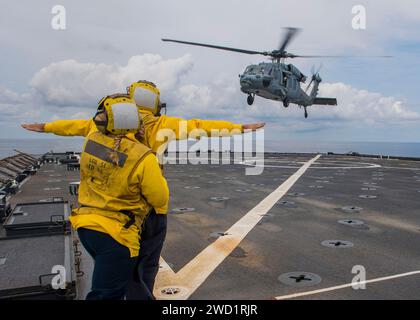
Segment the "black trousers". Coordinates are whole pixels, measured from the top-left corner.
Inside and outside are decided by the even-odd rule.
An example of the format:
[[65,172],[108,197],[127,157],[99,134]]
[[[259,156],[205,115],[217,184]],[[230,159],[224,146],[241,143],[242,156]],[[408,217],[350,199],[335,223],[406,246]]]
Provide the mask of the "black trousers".
[[126,295],[126,300],[154,300],[153,289],[155,279],[159,269],[159,260],[164,241],[166,236],[167,224],[167,214],[157,214],[153,209],[145,221],[141,234],[140,249],[134,272],[134,275],[128,285]]
[[92,277],[92,287],[86,298],[88,300],[119,300],[125,297],[128,285],[132,281],[132,276],[136,266],[137,258],[131,258],[130,253],[128,248],[122,245],[115,240],[108,234],[80,227],[77,231],[81,242],[85,248],[95,261],[94,269]]

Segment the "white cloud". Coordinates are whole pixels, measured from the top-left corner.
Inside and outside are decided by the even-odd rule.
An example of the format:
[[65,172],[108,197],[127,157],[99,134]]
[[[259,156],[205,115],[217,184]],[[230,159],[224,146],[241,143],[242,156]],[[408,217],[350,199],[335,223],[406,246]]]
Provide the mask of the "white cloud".
[[91,107],[105,95],[118,92],[125,92],[126,86],[135,81],[142,79],[146,79],[154,82],[163,90],[169,90],[177,85],[181,77],[192,68],[192,58],[188,55],[175,59],[164,60],[160,55],[145,54],[138,56],[134,56],[130,58],[125,66],[121,66],[114,64],[106,64],[84,63],[73,60],[67,60],[51,64],[43,68],[34,75],[30,83],[35,93],[41,101],[49,105],[58,106],[66,106]]
[[30,83],[31,87],[28,93],[18,94],[6,88],[0,88],[0,112],[5,118],[21,119],[26,122],[42,119],[48,121],[63,118],[88,118],[93,115],[97,102],[103,95],[124,91],[126,86],[139,79],[147,79],[157,83],[168,106],[169,115],[187,118],[222,119],[240,123],[266,121],[271,124],[273,129],[284,132],[301,132],[320,131],[341,126],[352,127],[355,123],[377,127],[383,127],[389,123],[420,122],[420,114],[410,109],[405,102],[394,97],[361,89],[342,83],[321,83],[319,96],[337,97],[339,107],[323,106],[309,107],[310,119],[303,119],[303,111],[292,105],[286,110],[279,102],[270,101],[257,97],[253,106],[246,105],[246,95],[240,92],[238,78],[225,74],[202,85],[191,83],[185,75],[193,69],[193,58],[188,55],[173,59],[165,59],[158,55],[146,54],[131,57],[125,65],[84,63],[73,60],[67,60],[51,64],[43,68],[34,75]]
[[[379,123],[385,121],[391,122],[398,121],[420,121],[420,114],[410,109],[405,102],[392,96],[385,96],[379,93],[371,92],[362,89],[358,89],[343,83],[326,83],[320,85],[320,96],[333,97],[337,97],[339,107],[330,109],[329,113],[338,119],[358,121],[372,123]],[[325,110],[322,110],[320,115],[326,115]]]
[[177,89],[176,113],[186,116],[200,116],[204,117],[225,116],[238,121],[257,121],[261,119],[271,122],[280,122],[290,130],[308,130],[318,127],[341,125],[345,122],[358,122],[373,125],[382,126],[387,123],[396,122],[420,121],[420,114],[414,111],[403,101],[391,96],[385,96],[381,94],[361,89],[355,88],[350,85],[342,83],[321,83],[319,96],[326,97],[335,97],[338,101],[338,106],[312,106],[308,108],[310,119],[302,123],[303,111],[293,105],[286,109],[278,102],[270,101],[257,97],[253,106],[249,107],[245,102],[246,96],[239,91],[239,86],[232,82],[233,79],[225,79],[212,82],[207,85],[200,86],[191,84],[182,86]]

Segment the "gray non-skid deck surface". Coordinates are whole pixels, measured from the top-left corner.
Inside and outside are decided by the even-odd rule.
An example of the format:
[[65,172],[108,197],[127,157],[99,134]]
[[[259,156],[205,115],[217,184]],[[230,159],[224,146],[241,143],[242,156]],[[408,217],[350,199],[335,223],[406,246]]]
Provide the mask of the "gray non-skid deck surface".
[[[420,162],[343,157],[323,156],[293,185],[288,194],[282,198],[240,244],[239,254],[228,257],[208,278],[190,298],[195,299],[261,299],[330,287],[350,283],[355,275],[351,272],[354,265],[365,266],[367,279],[399,274],[420,269]],[[225,231],[289,177],[311,156],[290,156],[266,158],[265,164],[273,167],[266,167],[261,176],[245,176],[244,166],[240,165],[167,165],[166,170],[171,192],[170,209],[181,207],[193,207],[196,211],[180,214],[170,214],[169,219],[169,229],[162,256],[177,272],[210,243],[209,234],[216,231]],[[365,290],[345,289],[303,297],[303,299],[391,299],[395,298],[420,299],[420,274],[409,277],[369,284]],[[318,285],[302,288],[285,285],[277,280],[281,274],[295,271],[304,271],[318,274],[323,280]],[[328,248],[321,245],[323,240],[345,240],[354,243],[352,248]],[[365,222],[363,229],[337,223],[341,219],[358,219]],[[230,197],[224,209],[208,199],[215,196]],[[360,213],[348,213],[340,209],[346,206],[356,206],[364,208]],[[376,195],[373,199],[362,199],[359,195]],[[379,164],[380,168],[370,168],[371,164]],[[197,185],[200,189],[187,189]],[[368,187],[377,189],[361,190]]]
[[[69,187],[69,182],[75,181],[79,181],[79,171],[67,171],[67,166],[58,164],[44,164],[38,172],[33,176],[26,180],[24,186],[17,192],[19,193],[11,198],[11,203],[13,207],[16,203],[35,202],[42,200],[52,199],[54,197],[63,197],[70,198],[68,189]],[[63,200],[69,200],[68,198]]]
[[[303,193],[303,195],[286,195],[269,211],[267,216],[241,242],[235,256],[228,256],[191,297],[191,299],[260,299],[335,286],[349,283],[355,275],[350,272],[354,265],[363,265],[366,269],[368,279],[420,270],[420,162],[347,157],[322,156],[292,187],[288,193]],[[268,155],[265,160],[266,168],[261,176],[245,176],[245,167],[241,165],[165,165],[165,172],[171,191],[170,209],[186,207],[193,207],[196,211],[179,214],[170,213],[168,232],[162,255],[176,272],[180,269],[213,241],[208,234],[217,231],[225,231],[281,184],[305,162],[314,156],[279,155],[272,158]],[[47,164],[34,176],[27,180],[21,191],[11,199],[12,203],[33,202],[54,197],[62,197],[74,204],[76,199],[68,194],[68,182],[79,180],[79,172],[68,172],[65,165]],[[344,289],[303,297],[301,299],[420,299],[420,275],[367,284],[367,290]],[[285,285],[277,280],[279,275],[294,271],[312,272],[321,276],[322,282],[315,286],[300,288]],[[78,280],[79,298],[83,298],[89,289],[92,267],[92,261],[85,251],[82,256],[82,269],[86,274]],[[322,240],[349,240],[355,245],[351,248],[328,248],[321,245]],[[36,264],[44,255],[48,260],[51,241],[46,241],[40,256],[28,255],[28,262]],[[366,228],[355,228],[336,222],[346,218],[364,220]],[[360,213],[346,213],[340,209],[345,206],[356,206],[364,208]],[[209,197],[230,197],[224,204],[212,201]],[[365,194],[378,196],[372,200],[358,197]],[[379,164],[380,168],[368,168],[370,164]],[[377,190],[361,190],[367,187]]]
[[0,265],[0,290],[26,287],[39,285],[38,276],[45,274],[51,274],[53,265],[64,265],[65,245],[65,236],[47,236],[22,239],[4,240],[0,241],[0,256],[6,259],[4,263]]

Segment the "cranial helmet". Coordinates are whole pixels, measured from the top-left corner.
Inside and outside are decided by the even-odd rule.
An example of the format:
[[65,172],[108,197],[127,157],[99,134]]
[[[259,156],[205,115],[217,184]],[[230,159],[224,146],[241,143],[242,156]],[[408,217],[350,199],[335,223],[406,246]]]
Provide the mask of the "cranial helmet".
[[138,133],[142,128],[142,117],[134,101],[126,94],[115,94],[102,98],[99,102],[97,112],[93,119],[99,131],[105,134],[118,135],[124,135],[128,133]]
[[141,80],[131,84],[127,89],[127,92],[132,100],[134,100],[139,109],[149,111],[156,115],[160,115],[161,108],[165,108],[167,104],[160,104],[160,92],[154,83],[145,80]]

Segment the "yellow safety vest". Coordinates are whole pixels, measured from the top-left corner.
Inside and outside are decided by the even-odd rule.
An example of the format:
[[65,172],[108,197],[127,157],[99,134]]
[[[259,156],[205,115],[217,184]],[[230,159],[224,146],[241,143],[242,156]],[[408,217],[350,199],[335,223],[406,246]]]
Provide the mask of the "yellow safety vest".
[[115,149],[115,139],[96,131],[87,136],[80,162],[80,183],[78,200],[80,207],[74,210],[70,219],[75,229],[82,227],[107,233],[120,243],[128,247],[132,256],[137,256],[139,247],[139,235],[143,221],[151,209],[149,205],[143,197],[138,183],[130,183],[132,174],[141,162],[152,151],[143,144],[122,137],[118,150]]

